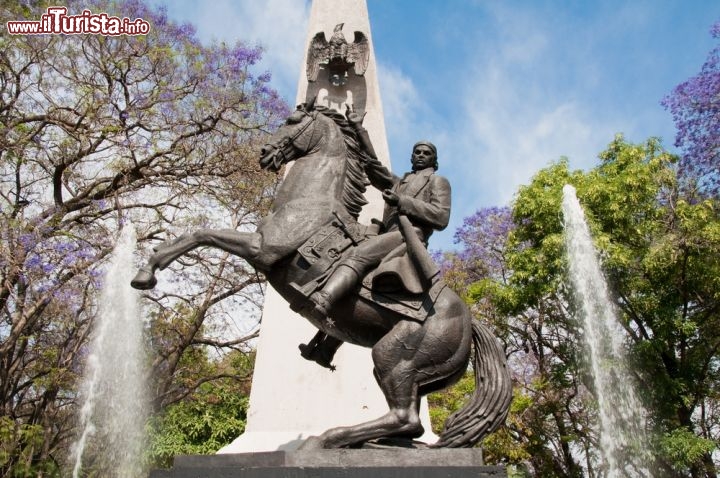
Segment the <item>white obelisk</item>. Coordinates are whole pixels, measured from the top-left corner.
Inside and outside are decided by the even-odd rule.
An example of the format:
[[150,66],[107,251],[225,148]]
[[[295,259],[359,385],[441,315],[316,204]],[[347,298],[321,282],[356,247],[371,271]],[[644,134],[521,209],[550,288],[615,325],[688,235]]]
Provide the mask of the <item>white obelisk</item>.
[[[298,348],[299,343],[307,343],[317,331],[308,321],[291,311],[287,303],[275,290],[268,286],[266,295],[251,392],[246,431],[231,444],[221,449],[218,453],[236,453],[296,449],[304,439],[333,427],[356,424],[377,418],[388,411],[388,407],[372,373],[373,366],[369,349],[344,343],[333,360],[338,369],[333,372],[301,357]],[[316,82],[307,81],[306,70],[307,57],[302,63],[296,103],[302,103],[317,95],[317,103],[345,112],[345,103],[354,105],[356,111],[367,111],[363,124],[369,133],[378,157],[386,167],[390,168],[390,162],[366,0],[313,0],[308,26],[305,52],[311,40],[319,32],[324,32],[329,41],[337,24],[344,24],[342,30],[348,42],[353,42],[355,30],[364,33],[370,41],[370,55],[368,67],[363,76],[356,76],[351,68],[346,85],[335,86],[330,83],[327,72],[321,70]],[[380,192],[370,187],[366,196],[369,202],[362,211],[359,221],[368,224],[371,218],[381,218],[384,205]],[[425,429],[430,430],[429,413],[424,399],[421,412]],[[435,437],[430,434],[422,438],[433,443]]]

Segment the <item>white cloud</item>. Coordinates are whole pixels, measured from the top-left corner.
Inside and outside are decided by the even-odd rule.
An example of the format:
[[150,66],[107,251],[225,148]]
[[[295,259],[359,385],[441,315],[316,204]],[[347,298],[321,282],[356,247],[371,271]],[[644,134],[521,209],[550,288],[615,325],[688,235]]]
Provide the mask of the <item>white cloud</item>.
[[415,128],[414,124],[420,116],[419,112],[425,107],[413,81],[395,66],[378,63],[378,79],[380,86],[386,132],[391,148],[391,156],[394,160],[394,165],[396,169],[400,166],[397,149],[392,147],[395,145],[401,145],[411,141],[410,135]]
[[[560,75],[569,75],[581,85],[594,80],[594,60],[576,52],[586,47],[569,45],[538,18],[529,19],[512,11],[497,11],[501,32],[494,47],[484,49],[482,60],[469,63],[477,65],[466,77],[471,79],[462,86],[467,101],[465,127],[460,134],[462,147],[483,154],[482,163],[492,167],[478,168],[472,161],[463,165],[463,178],[468,178],[483,186],[483,195],[493,199],[492,204],[507,203],[520,184],[527,183],[535,172],[564,155],[571,159],[571,167],[580,168],[589,167],[595,163],[597,155],[616,133],[606,118],[595,116],[596,106],[581,102],[575,90],[558,88]],[[555,62],[559,43],[572,55],[574,63],[565,65],[560,69]],[[543,79],[551,80],[549,85],[543,85]]]
[[[606,129],[604,125],[593,125],[577,103],[558,97],[552,97],[528,87],[499,66],[492,69],[485,77],[477,76],[471,88],[474,93],[468,97],[466,127],[461,133],[463,147],[484,153],[483,161],[493,166],[482,171],[482,181],[487,182],[487,193],[503,202],[507,202],[518,185],[528,181],[534,172],[562,156],[572,157],[575,163],[588,163],[599,150],[592,140],[595,129]],[[465,164],[465,169],[469,177],[478,176],[477,164]]]
[[[276,86],[294,102],[299,69],[303,57],[309,9],[306,2],[295,0],[267,0],[260,2],[234,2],[230,0],[223,0],[228,10],[234,12],[233,24],[238,36],[253,43],[257,43],[265,48],[263,64],[273,73]],[[220,14],[216,8],[217,2],[213,2],[212,17],[216,18]]]
[[[216,40],[231,43],[240,40],[249,45],[261,45],[264,49],[263,59],[259,67],[271,71],[273,75],[273,86],[292,103],[295,98],[299,68],[303,58],[307,24],[309,13],[309,3],[302,0],[274,0],[250,1],[214,0],[212,4],[194,2],[187,0],[177,0],[168,4],[168,11],[171,17],[192,23],[197,29],[199,38],[206,43]],[[158,0],[152,3],[160,4],[166,3]]]
[[[610,119],[613,115],[597,115],[597,105],[590,104],[572,89],[558,88],[558,75],[570,74],[582,86],[595,80],[593,59],[575,53],[584,46],[571,47],[573,58],[582,60],[559,69],[556,63],[558,37],[539,22],[533,23],[521,15],[514,16],[505,11],[499,20],[500,32],[492,44],[485,44],[476,51],[477,58],[467,58],[468,72],[458,76],[462,83],[454,86],[458,99],[455,120],[439,125],[448,141],[448,161],[441,162],[441,173],[448,177],[453,187],[453,210],[450,231],[454,231],[462,219],[481,207],[508,204],[520,185],[527,184],[537,171],[564,156],[569,157],[571,168],[589,168],[596,163],[598,154],[614,136],[618,124]],[[452,232],[443,232],[438,239],[442,248],[450,245]],[[542,83],[549,78],[549,84]]]
[[446,157],[452,137],[448,132],[446,123],[434,109],[429,99],[421,94],[413,80],[396,66],[379,63],[378,70],[386,129],[394,169],[397,174],[407,171],[410,166],[409,160],[412,145],[419,140],[430,140],[438,147],[440,159]]

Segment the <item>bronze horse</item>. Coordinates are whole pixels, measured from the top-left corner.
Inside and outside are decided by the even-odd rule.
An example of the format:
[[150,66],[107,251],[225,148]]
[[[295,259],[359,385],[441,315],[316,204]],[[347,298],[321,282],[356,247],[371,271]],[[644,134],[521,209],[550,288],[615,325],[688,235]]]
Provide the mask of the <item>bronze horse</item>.
[[[476,390],[466,405],[448,419],[435,447],[470,447],[503,424],[508,412],[512,391],[504,353],[498,341],[485,325],[473,319],[467,307],[457,294],[445,286],[434,300],[425,320],[412,320],[355,293],[347,296],[329,311],[329,320],[308,319],[321,331],[339,340],[371,348],[375,377],[389,405],[389,411],[377,419],[356,425],[333,428],[306,440],[302,448],[335,448],[359,445],[366,441],[390,437],[417,438],[424,433],[419,416],[420,397],[455,383],[467,370],[473,343]],[[308,300],[294,285],[311,283],[327,272],[328,267],[313,267],[299,250],[321,231],[342,230],[339,241],[349,247],[362,240],[365,227],[357,221],[366,185],[362,157],[352,130],[343,116],[333,110],[301,104],[263,149],[260,160],[261,166],[277,171],[284,163],[296,161],[279,188],[270,212],[254,233],[232,230],[198,230],[161,245],[133,281],[133,286],[140,289],[153,288],[156,282],[154,273],[196,247],[211,246],[239,256],[264,273],[272,286],[293,305]]]

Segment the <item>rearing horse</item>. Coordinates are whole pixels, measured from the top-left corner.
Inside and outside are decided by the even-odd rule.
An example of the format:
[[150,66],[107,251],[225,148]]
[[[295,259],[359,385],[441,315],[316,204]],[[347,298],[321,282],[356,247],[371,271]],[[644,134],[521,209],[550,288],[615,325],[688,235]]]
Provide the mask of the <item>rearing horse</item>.
[[[505,422],[511,398],[511,384],[504,354],[497,340],[485,326],[473,319],[467,307],[457,294],[446,287],[440,291],[424,321],[412,320],[362,297],[356,293],[349,294],[329,310],[330,320],[310,320],[322,332],[340,340],[371,348],[375,376],[389,406],[389,412],[374,420],[356,425],[334,428],[305,441],[302,448],[335,448],[349,446],[384,437],[417,438],[424,433],[419,416],[419,401],[422,396],[455,383],[466,371],[473,343],[476,390],[466,405],[448,419],[436,447],[470,447]],[[358,239],[349,237],[364,228],[356,219],[364,202],[363,195],[365,185],[362,161],[353,151],[357,143],[343,116],[334,111],[301,104],[263,149],[260,161],[262,167],[277,171],[285,163],[296,161],[279,188],[271,210],[254,233],[231,230],[199,230],[160,246],[132,282],[133,287],[146,290],[156,285],[155,272],[198,246],[212,246],[239,256],[264,273],[272,286],[292,305],[307,299],[292,284],[302,284],[327,271],[320,268],[316,272],[298,250],[319,231],[338,226],[353,245]]]

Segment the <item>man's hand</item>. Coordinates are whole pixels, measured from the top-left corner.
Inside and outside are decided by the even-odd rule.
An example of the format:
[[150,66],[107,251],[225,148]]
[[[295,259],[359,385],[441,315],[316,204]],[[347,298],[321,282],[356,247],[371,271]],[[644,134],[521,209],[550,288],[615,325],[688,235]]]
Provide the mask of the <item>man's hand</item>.
[[346,104],[346,117],[348,121],[355,127],[360,126],[362,123],[367,112],[364,112],[362,115],[354,111],[354,105],[350,106],[351,105]]
[[382,193],[383,198],[388,205],[393,206],[397,206],[399,202],[400,197],[396,193],[389,189],[385,189]]

